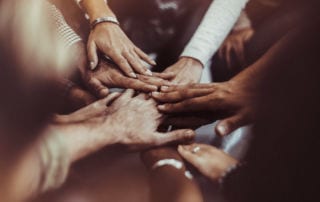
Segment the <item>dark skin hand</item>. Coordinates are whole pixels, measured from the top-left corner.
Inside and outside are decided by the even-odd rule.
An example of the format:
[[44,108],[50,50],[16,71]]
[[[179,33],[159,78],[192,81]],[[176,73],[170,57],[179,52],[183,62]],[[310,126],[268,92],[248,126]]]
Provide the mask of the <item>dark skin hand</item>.
[[211,116],[212,121],[219,119],[223,119],[216,125],[216,132],[221,135],[225,135],[229,134],[236,129],[250,123],[254,120],[255,112],[254,101],[256,100],[255,95],[246,85],[242,85],[236,80],[231,80],[228,82],[222,83],[200,84],[196,84],[181,86],[162,87],[160,92],[153,92],[151,96],[159,102],[164,103],[158,106],[159,110],[164,113],[174,114],[184,112],[205,112]]
[[[179,145],[178,150],[179,154],[189,163],[193,165],[197,170],[207,177],[213,181],[219,180],[227,171],[231,167],[237,165],[238,161],[229,155],[220,150],[215,147],[209,145],[201,144],[197,144],[196,143],[189,145]],[[198,152],[193,152],[194,148],[199,148]]]
[[246,43],[250,40],[254,33],[254,30],[250,27],[248,28],[242,29],[237,31],[233,31],[226,39],[222,45],[219,51],[219,56],[220,58],[225,60],[229,69],[234,68],[232,62],[231,63],[232,53],[236,54],[235,55],[237,60],[241,66],[241,67],[245,67],[246,63],[245,47]]

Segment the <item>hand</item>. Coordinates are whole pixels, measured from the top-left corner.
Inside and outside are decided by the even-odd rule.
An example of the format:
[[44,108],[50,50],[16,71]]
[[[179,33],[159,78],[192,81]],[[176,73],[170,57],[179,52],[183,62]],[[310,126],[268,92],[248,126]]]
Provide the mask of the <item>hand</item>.
[[207,112],[211,113],[212,119],[224,119],[216,125],[216,132],[221,135],[225,135],[229,134],[236,129],[242,126],[254,122],[257,111],[257,107],[255,105],[257,98],[257,93],[247,86],[245,82],[233,80],[229,80],[231,81],[223,83],[200,84],[196,84],[184,86],[161,87],[161,92],[153,92],[152,97],[158,101],[166,104],[159,105],[158,108],[161,112],[168,113],[195,112]]
[[91,32],[89,36],[87,45],[88,53],[88,57],[90,64],[91,69],[95,69],[98,64],[98,56],[97,51],[99,50],[105,55],[111,58],[119,67],[123,71],[125,75],[132,78],[136,78],[135,72],[140,74],[145,75],[151,76],[153,74],[145,66],[142,61],[143,61],[151,65],[156,65],[156,63],[151,59],[144,52],[134,45],[131,41],[125,34],[118,25],[108,22],[97,24]]
[[171,125],[175,127],[176,128],[187,128],[196,129],[203,125],[209,124],[213,122],[214,117],[211,115],[207,113],[194,113],[195,112],[188,114],[189,113],[185,113],[174,116],[167,116],[162,124],[162,126],[166,127],[166,128]]
[[246,43],[250,40],[254,33],[254,31],[251,27],[240,30],[232,32],[227,38],[224,42],[219,51],[219,57],[222,59],[226,60],[227,66],[228,68],[232,68],[232,63],[231,61],[232,53],[234,53],[237,59],[241,66],[242,67],[246,66],[245,52],[244,48]]
[[[178,147],[178,151],[183,158],[197,169],[204,175],[214,181],[220,179],[227,171],[230,168],[238,163],[237,160],[220,150],[212,146],[207,145],[203,144],[193,144],[191,145],[183,145]],[[196,151],[195,148],[200,148]]]
[[118,68],[113,65],[103,61],[101,61],[98,66],[98,68],[93,71],[85,69],[82,74],[83,79],[88,87],[95,94],[99,97],[105,97],[109,92],[109,88],[116,87],[120,88],[133,89],[138,91],[147,92],[157,91],[160,86],[165,85],[171,85],[171,83],[165,79],[171,77],[170,73],[162,74],[156,74],[155,72],[153,76],[149,76],[141,75],[137,74],[137,79],[130,78],[124,75]]
[[112,93],[103,99],[99,100],[80,109],[70,114],[66,115],[54,115],[53,119],[53,123],[58,124],[64,124],[79,123],[90,120],[90,119],[103,116],[106,114],[107,109],[107,105],[113,101],[122,94],[119,93]]
[[117,137],[117,143],[125,145],[132,150],[143,149],[167,144],[177,142],[183,142],[192,140],[194,136],[194,131],[186,129],[163,133],[157,132],[157,129],[163,118],[157,109],[155,101],[144,94],[140,94],[133,98],[134,90],[128,90],[116,100],[113,103],[107,110],[108,116],[108,120],[105,126],[105,130],[110,131],[110,133]]
[[184,85],[192,83],[198,83],[200,80],[202,72],[203,66],[198,60],[192,58],[186,57],[181,57],[176,63],[169,67],[163,72],[166,73],[172,73],[175,75],[170,81],[177,85]]

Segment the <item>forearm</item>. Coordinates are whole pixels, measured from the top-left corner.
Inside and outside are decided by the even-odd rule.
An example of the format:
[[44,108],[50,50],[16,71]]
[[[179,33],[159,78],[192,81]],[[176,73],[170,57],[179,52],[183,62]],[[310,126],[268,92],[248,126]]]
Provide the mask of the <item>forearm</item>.
[[211,4],[202,21],[197,30],[188,44],[181,55],[182,56],[193,57],[202,62],[203,65],[205,65],[218,49],[234,25],[238,18],[242,10],[246,4],[247,0],[214,0]]

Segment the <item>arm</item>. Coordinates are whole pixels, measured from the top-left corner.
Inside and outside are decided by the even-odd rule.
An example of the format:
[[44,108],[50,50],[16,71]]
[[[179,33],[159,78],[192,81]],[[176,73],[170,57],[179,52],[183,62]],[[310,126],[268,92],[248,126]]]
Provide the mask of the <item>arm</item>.
[[216,0],[211,3],[209,8],[197,30],[188,44],[181,55],[181,57],[190,57],[194,58],[202,63],[204,66],[217,51],[229,33],[236,22],[241,12],[244,8],[248,0]]
[[201,77],[202,69],[208,62],[211,58],[217,51],[229,33],[236,22],[243,8],[245,7],[247,0],[214,0],[211,4],[204,17],[201,23],[193,36],[185,48],[181,55],[179,60],[174,64],[166,69],[165,72],[173,72],[177,75],[172,81],[179,85],[184,84],[195,83],[199,82]]
[[[137,78],[136,73],[151,76],[152,74],[142,62],[143,60],[151,65],[155,65],[155,62],[151,59],[144,52],[134,45],[130,39],[126,35],[122,30],[118,24],[108,21],[104,21],[93,26],[88,39],[87,47],[88,57],[90,64],[91,69],[95,69],[98,64],[98,56],[97,52],[100,51],[105,55],[112,59],[127,76],[134,78]],[[102,0],[83,0],[79,2],[81,6],[88,15],[90,20],[91,25],[95,20],[104,17],[111,17],[115,18],[115,15],[106,3]]]

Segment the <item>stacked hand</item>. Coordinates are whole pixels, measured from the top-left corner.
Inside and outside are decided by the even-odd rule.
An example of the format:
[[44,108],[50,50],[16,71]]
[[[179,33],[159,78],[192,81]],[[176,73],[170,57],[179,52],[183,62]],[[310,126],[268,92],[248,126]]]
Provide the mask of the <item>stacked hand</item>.
[[236,129],[253,121],[257,110],[254,104],[256,99],[256,94],[245,86],[243,82],[238,82],[231,80],[228,82],[222,83],[200,84],[196,84],[181,86],[162,87],[160,92],[153,92],[152,97],[158,101],[164,103],[158,106],[158,108],[161,112],[174,114],[184,112],[208,112],[211,116],[212,120],[224,119],[217,124],[216,129],[217,133],[221,135],[225,135],[229,134]]
[[115,87],[120,88],[133,89],[144,92],[149,92],[156,91],[160,86],[165,85],[169,85],[171,84],[168,80],[172,78],[174,74],[169,72],[167,73],[153,73],[153,76],[148,76],[140,74],[136,74],[137,78],[132,78],[127,76],[115,65],[103,60],[99,62],[98,67],[94,70],[90,70],[87,66],[85,48],[83,43],[78,43],[73,46],[72,52],[77,53],[73,60],[75,64],[74,64],[80,71],[84,82],[93,94],[100,98],[107,96],[109,92],[109,88]]
[[220,150],[212,146],[207,145],[203,144],[193,144],[191,145],[179,145],[178,150],[179,154],[188,162],[194,166],[200,172],[205,176],[214,181],[219,179],[224,176],[228,169],[234,166],[238,163],[237,160]]
[[173,83],[177,85],[184,85],[194,83],[198,83],[200,80],[202,72],[203,66],[199,61],[192,58],[185,57],[181,57],[176,63],[166,69],[163,73],[164,74],[170,73],[174,76],[169,80]]
[[143,61],[151,65],[156,65],[156,63],[146,54],[140,49],[134,45],[131,41],[125,34],[118,25],[111,23],[106,22],[98,24],[90,33],[87,46],[88,50],[88,57],[90,64],[91,69],[95,69],[98,64],[98,56],[97,51],[99,50],[105,55],[112,59],[119,67],[125,75],[132,78],[136,78],[136,73],[144,75],[151,76],[152,74],[146,67],[143,62]]
[[[134,90],[127,90],[121,95],[118,93],[112,93],[107,97],[69,115],[55,117],[55,125],[60,129],[59,133],[68,135],[68,131],[79,132],[76,139],[72,138],[71,142],[79,141],[85,143],[85,147],[81,147],[81,143],[77,144],[80,148],[76,149],[76,145],[68,148],[75,150],[70,153],[77,153],[80,149],[80,154],[75,154],[70,156],[78,156],[77,159],[101,148],[107,145],[116,144],[125,145],[128,149],[135,150],[148,148],[173,143],[185,142],[192,140],[194,136],[194,132],[188,129],[178,130],[165,133],[157,132],[157,129],[163,118],[157,109],[155,101],[144,94],[140,94],[134,97]],[[70,138],[74,136],[64,135],[63,138]]]

